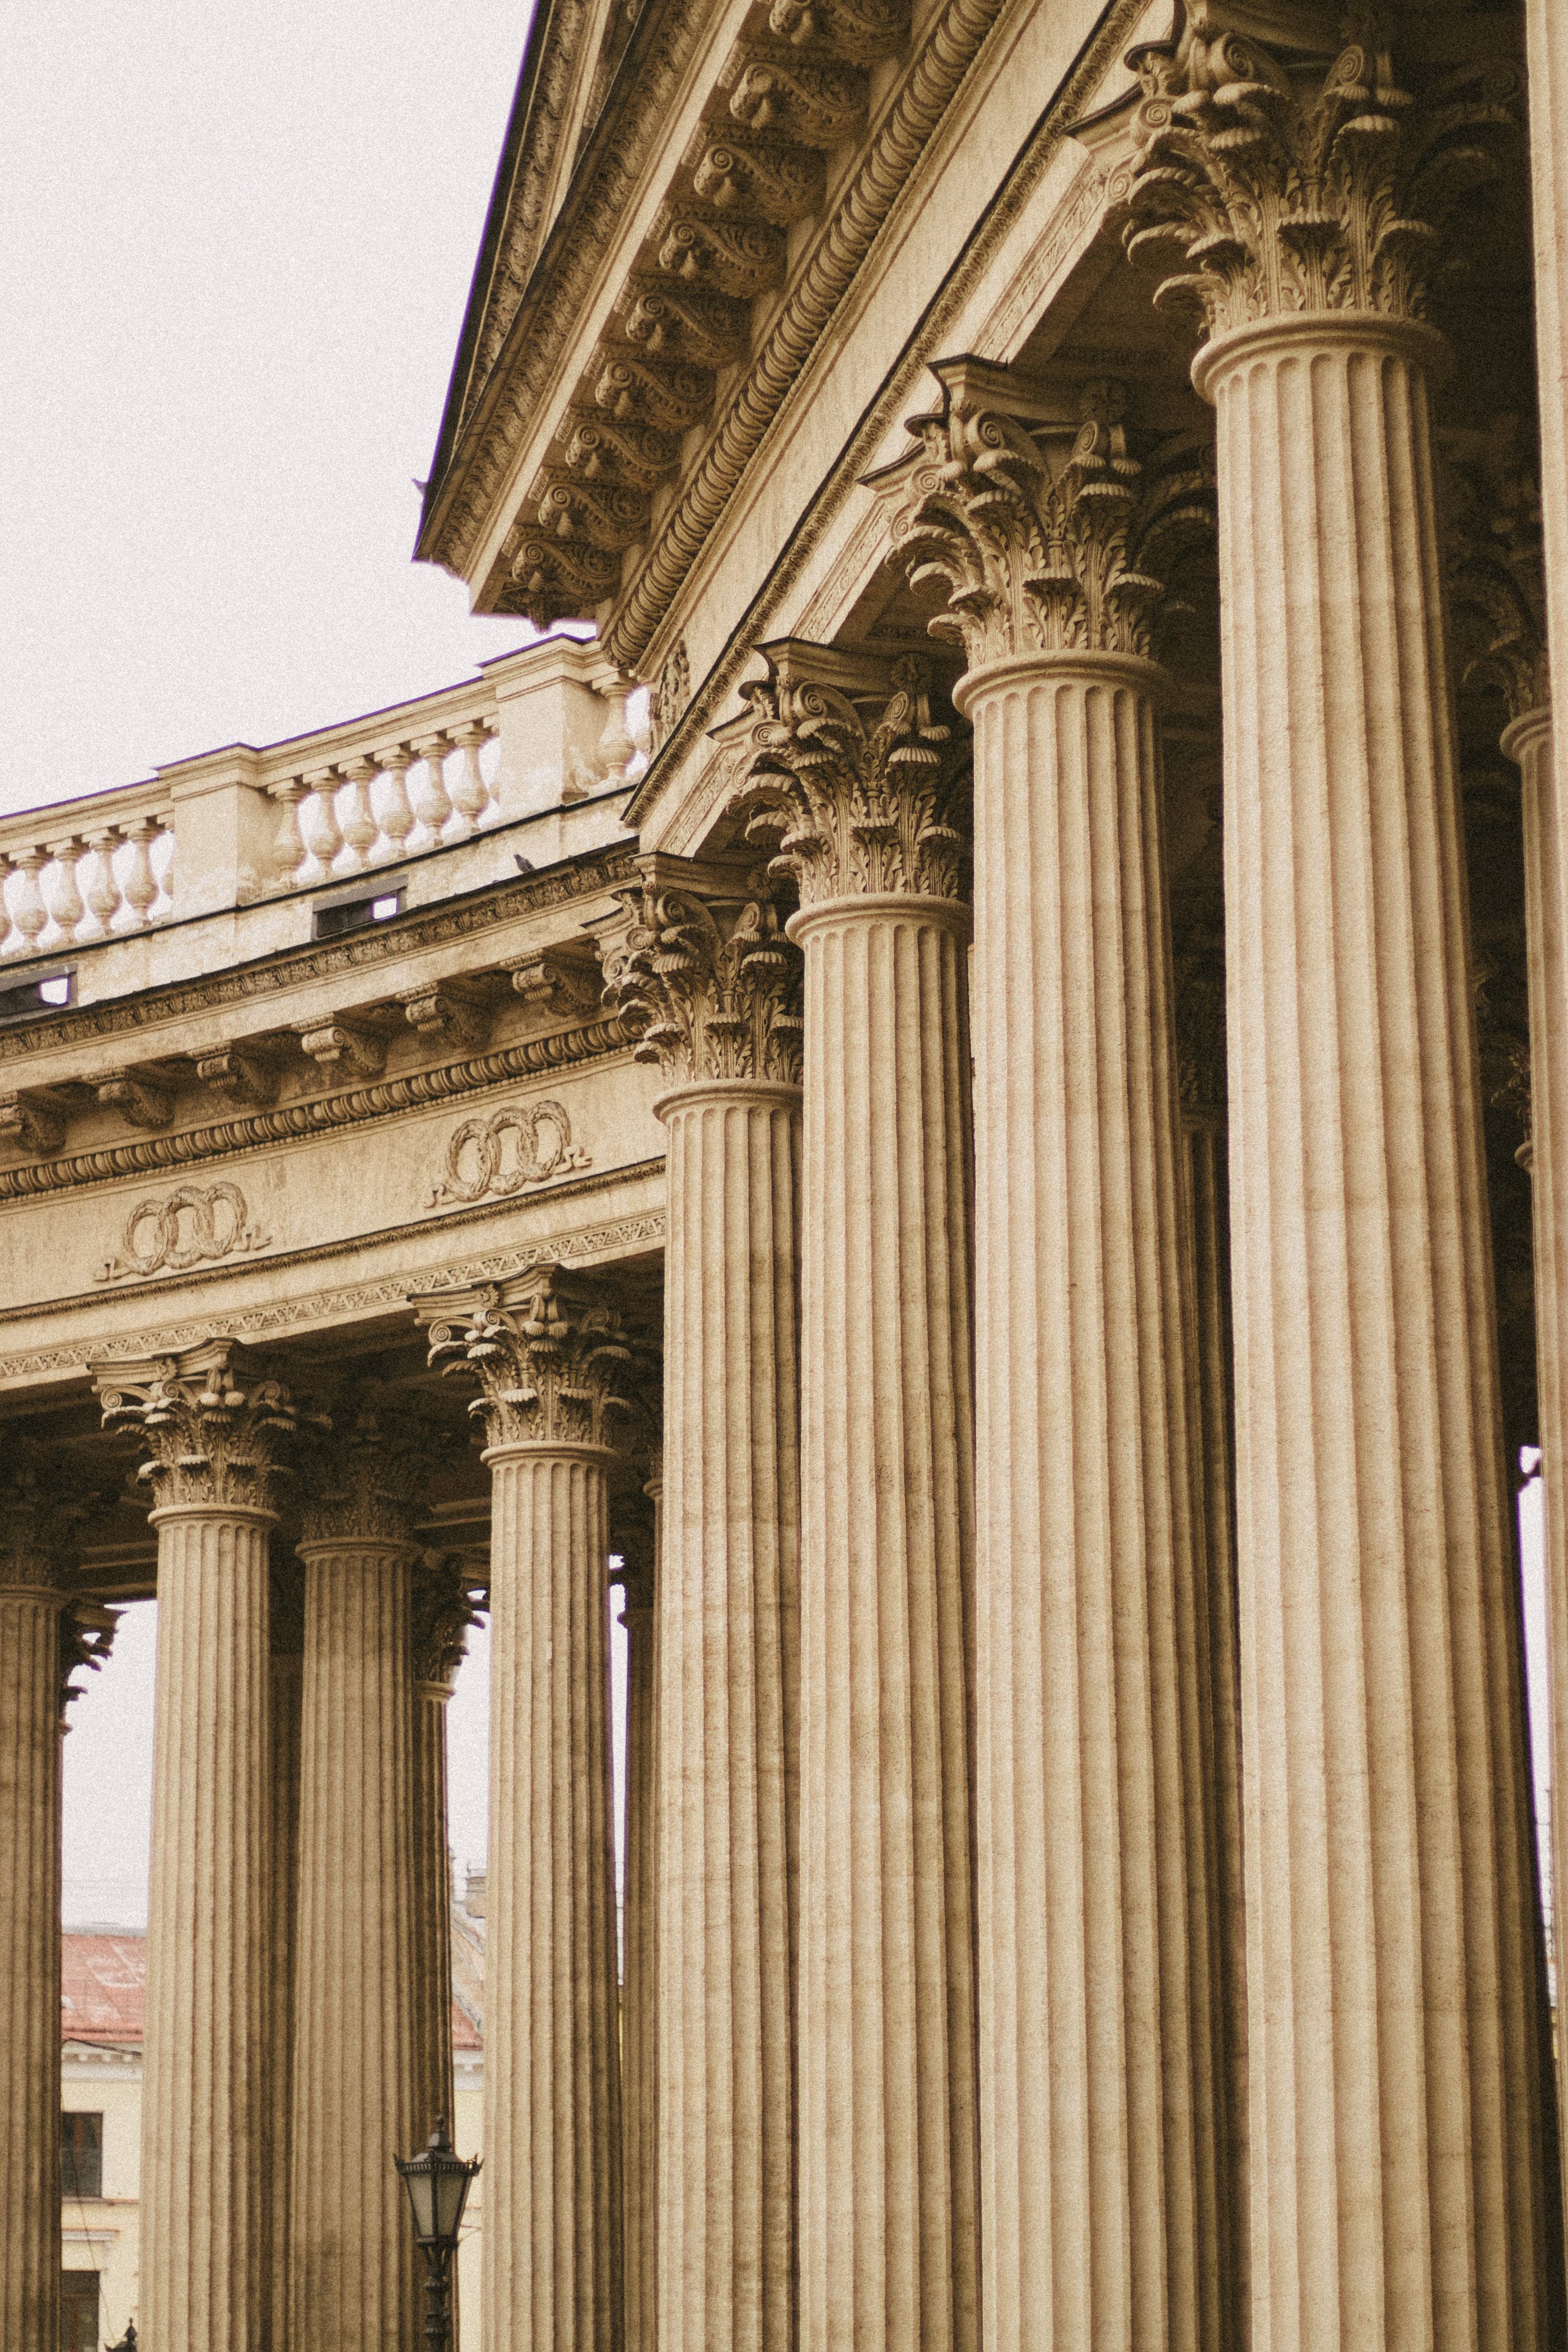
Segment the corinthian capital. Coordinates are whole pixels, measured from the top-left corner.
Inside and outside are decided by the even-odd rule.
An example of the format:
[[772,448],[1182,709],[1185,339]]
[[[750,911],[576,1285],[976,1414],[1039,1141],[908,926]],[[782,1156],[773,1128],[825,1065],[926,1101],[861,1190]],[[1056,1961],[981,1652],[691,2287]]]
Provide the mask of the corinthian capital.
[[635,1039],[634,1059],[658,1064],[671,1082],[766,1080],[799,1084],[802,1042],[800,950],[784,936],[775,907],[749,894],[686,887],[669,879],[668,860],[651,859],[642,888],[626,895],[629,927],[605,945],[605,997],[619,1010],[623,1028]]
[[337,1542],[411,1545],[413,1518],[427,1490],[431,1466],[430,1451],[420,1428],[366,1404],[347,1417],[334,1413],[332,1430],[322,1433],[302,1454],[299,1467],[302,1543],[305,1547]]
[[1184,438],[1163,446],[1147,467],[1129,446],[1126,389],[1112,378],[1086,385],[1076,423],[1045,418],[1005,371],[970,360],[935,365],[943,397],[940,411],[910,421],[923,451],[888,476],[902,493],[891,532],[912,584],[934,579],[947,591],[947,612],[930,624],[932,634],[960,638],[973,666],[1021,654],[1087,651],[1148,656],[1169,571],[1194,541],[1213,535],[1213,465],[1207,448]]
[[230,1339],[216,1339],[175,1355],[103,1366],[93,1373],[106,1426],[123,1426],[145,1440],[149,1452],[137,1475],[153,1488],[156,1507],[269,1508],[276,1483],[286,1468],[280,1457],[297,1431],[300,1417],[286,1389],[265,1364]]
[[425,1296],[412,1301],[417,1319],[428,1328],[430,1363],[476,1380],[480,1390],[468,1411],[485,1416],[490,1444],[607,1446],[616,1417],[629,1409],[623,1391],[632,1353],[619,1316],[592,1278],[566,1274],[559,1265],[544,1265],[503,1283]]
[[1450,595],[1462,632],[1467,623],[1479,625],[1480,648],[1467,664],[1466,681],[1495,686],[1503,693],[1511,721],[1543,708],[1551,699],[1545,624],[1545,583],[1540,492],[1532,475],[1516,456],[1514,425],[1510,419],[1488,434],[1462,433],[1445,436],[1447,579]]
[[730,803],[752,840],[773,849],[769,872],[794,879],[804,906],[864,894],[902,893],[958,898],[964,836],[957,822],[963,751],[952,727],[935,715],[933,672],[919,656],[886,662],[794,639],[760,646],[768,677],[744,688],[747,714],[718,732],[733,755],[738,789]]
[[416,1683],[449,1689],[465,1652],[468,1629],[479,1622],[479,1611],[473,1592],[473,1580],[460,1554],[426,1553],[414,1584],[412,1664]]
[[1196,309],[1211,335],[1267,320],[1321,312],[1419,319],[1449,219],[1462,197],[1496,172],[1489,143],[1510,121],[1518,76],[1495,60],[1445,76],[1419,96],[1405,85],[1390,47],[1386,7],[1280,9],[1279,37],[1255,38],[1260,11],[1225,0],[1190,0],[1176,38],[1130,54],[1144,93],[1133,124],[1137,159],[1111,176],[1112,222],[1121,229],[1129,257],[1162,270],[1156,303]]
[[14,1438],[9,1442],[6,1467],[0,1478],[0,1589],[55,1591],[73,1567],[73,1541],[88,1509],[88,1502],[74,1491],[67,1472],[42,1450]]

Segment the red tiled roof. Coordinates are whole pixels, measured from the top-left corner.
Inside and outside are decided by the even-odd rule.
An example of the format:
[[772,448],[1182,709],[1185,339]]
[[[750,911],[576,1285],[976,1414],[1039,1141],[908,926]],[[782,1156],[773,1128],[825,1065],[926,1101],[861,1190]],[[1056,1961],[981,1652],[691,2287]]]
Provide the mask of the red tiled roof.
[[142,2039],[145,2002],[145,1937],[131,1934],[100,1935],[68,1934],[63,1937],[62,2002],[62,2039],[107,2045],[139,2046]]
[[[65,1934],[62,1939],[62,2040],[111,2046],[141,2046],[144,2024],[146,1944],[144,1936],[127,1933],[103,1935]],[[482,2038],[455,2000],[452,2008],[453,2049],[469,2051],[482,2049]]]

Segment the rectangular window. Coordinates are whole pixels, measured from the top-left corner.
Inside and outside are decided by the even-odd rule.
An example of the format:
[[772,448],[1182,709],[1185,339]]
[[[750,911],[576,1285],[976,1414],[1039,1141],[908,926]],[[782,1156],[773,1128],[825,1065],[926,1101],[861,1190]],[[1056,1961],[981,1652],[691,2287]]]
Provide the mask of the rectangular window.
[[100,2304],[100,2275],[97,2272],[64,2271],[61,2276],[61,2352],[99,2352],[100,2340],[98,2325]]
[[68,970],[37,976],[0,989],[0,1023],[26,1021],[70,1004],[74,997],[74,973]]
[[397,883],[361,896],[340,898],[314,908],[314,936],[320,940],[395,918],[404,910],[405,887]]
[[102,2116],[91,2113],[66,2113],[62,2117],[61,2175],[64,2198],[98,2199],[102,2195]]

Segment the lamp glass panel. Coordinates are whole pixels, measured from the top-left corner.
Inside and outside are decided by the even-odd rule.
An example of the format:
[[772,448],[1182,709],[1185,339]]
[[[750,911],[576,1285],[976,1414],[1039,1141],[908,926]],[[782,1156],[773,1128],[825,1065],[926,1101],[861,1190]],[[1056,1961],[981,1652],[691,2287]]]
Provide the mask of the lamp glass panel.
[[436,2191],[437,2234],[444,2240],[453,2241],[457,2238],[469,2183],[469,2175],[468,2166],[459,2160],[448,2158],[440,2163]]
[[436,2186],[432,2172],[425,2159],[417,2159],[404,2171],[404,2177],[413,2210],[415,2232],[417,2239],[424,2240],[436,2236]]

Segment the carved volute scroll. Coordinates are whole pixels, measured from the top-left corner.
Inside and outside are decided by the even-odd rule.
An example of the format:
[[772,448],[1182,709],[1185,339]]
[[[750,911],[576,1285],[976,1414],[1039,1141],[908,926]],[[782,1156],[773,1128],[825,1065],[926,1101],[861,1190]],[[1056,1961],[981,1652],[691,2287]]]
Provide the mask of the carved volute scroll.
[[106,1426],[127,1428],[146,1440],[148,1454],[137,1475],[151,1486],[157,1509],[193,1507],[270,1509],[278,1479],[287,1472],[283,1456],[301,1420],[288,1391],[265,1364],[231,1339],[216,1339],[177,1354],[105,1366],[94,1377]]
[[658,1065],[672,1082],[768,1080],[798,1085],[802,1055],[802,961],[799,950],[785,937],[774,906],[747,895],[722,898],[660,885],[651,878],[641,891],[623,894],[630,928],[605,943],[605,999],[618,1009],[624,1029],[636,1039],[634,1059]]
[[428,1490],[433,1452],[421,1427],[366,1402],[346,1414],[334,1411],[331,1428],[301,1447],[298,1468],[302,1541],[306,1546],[340,1541],[411,1545],[413,1518]]
[[428,1329],[430,1362],[443,1370],[475,1378],[481,1389],[468,1411],[485,1416],[490,1444],[611,1446],[619,1417],[629,1409],[624,1391],[632,1353],[620,1316],[595,1281],[543,1265],[507,1282],[414,1300],[416,1316]]
[[1088,651],[1150,658],[1171,564],[1214,531],[1214,466],[1206,446],[1184,437],[1161,446],[1145,464],[1129,447],[1126,388],[1111,378],[1085,386],[1078,425],[1041,416],[1002,370],[962,360],[936,364],[944,399],[940,411],[910,420],[922,454],[890,478],[903,492],[892,523],[893,541],[912,584],[932,579],[946,590],[947,610],[930,624],[932,634],[960,639],[973,667],[1019,655]]
[[960,822],[968,740],[937,711],[934,672],[921,656],[907,656],[889,664],[789,639],[760,647],[769,676],[743,688],[749,710],[719,732],[734,759],[739,788],[730,804],[752,841],[773,848],[769,874],[795,884],[803,907],[864,894],[907,893],[952,899],[960,897],[966,834]]
[[[1388,44],[1389,8],[1361,4],[1337,19],[1344,28],[1338,49],[1284,36],[1267,44],[1236,25],[1243,16],[1256,28],[1259,11],[1221,0],[1193,0],[1177,39],[1131,52],[1143,93],[1133,128],[1138,158],[1111,178],[1112,217],[1133,260],[1162,271],[1157,304],[1196,310],[1210,335],[1271,319],[1325,312],[1419,320],[1450,216],[1467,194],[1494,175],[1496,135],[1510,124],[1518,76],[1495,61],[1448,75],[1420,99],[1404,85]],[[1325,7],[1322,23],[1331,29],[1337,12]]]

